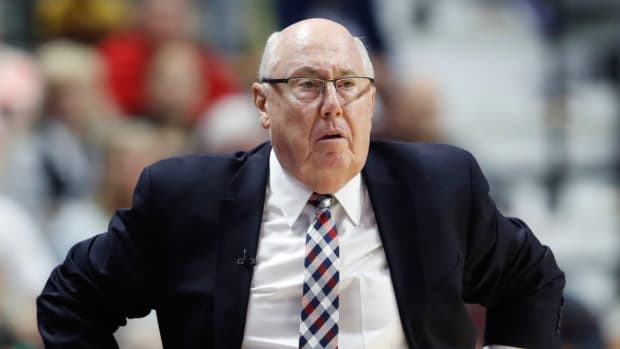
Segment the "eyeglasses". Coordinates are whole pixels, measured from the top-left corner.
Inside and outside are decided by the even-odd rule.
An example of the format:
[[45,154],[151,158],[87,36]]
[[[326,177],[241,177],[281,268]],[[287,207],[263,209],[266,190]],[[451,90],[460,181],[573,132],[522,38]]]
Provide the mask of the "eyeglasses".
[[350,102],[358,98],[369,89],[370,86],[374,85],[374,79],[369,77],[347,77],[330,80],[326,79],[302,77],[292,77],[279,79],[263,78],[260,82],[273,84],[282,83],[287,84],[294,97],[301,101],[314,101],[321,97],[324,92],[328,82],[333,83],[337,94],[341,101],[345,103]]

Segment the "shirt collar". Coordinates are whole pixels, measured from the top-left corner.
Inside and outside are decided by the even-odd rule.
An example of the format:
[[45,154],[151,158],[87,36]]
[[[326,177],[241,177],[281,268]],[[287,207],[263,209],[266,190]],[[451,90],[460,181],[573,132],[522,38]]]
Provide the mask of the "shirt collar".
[[[283,169],[272,148],[269,161],[269,185],[271,193],[276,204],[282,211],[287,222],[292,226],[299,217],[312,193],[312,191]],[[358,173],[350,180],[337,192],[334,195],[354,225],[358,225],[360,221],[363,196],[363,190],[362,186],[361,175]]]

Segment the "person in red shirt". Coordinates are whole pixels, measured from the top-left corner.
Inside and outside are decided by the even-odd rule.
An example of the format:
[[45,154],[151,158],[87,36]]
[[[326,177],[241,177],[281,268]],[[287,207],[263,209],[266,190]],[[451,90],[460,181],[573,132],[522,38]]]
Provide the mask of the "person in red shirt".
[[191,2],[187,0],[141,0],[138,10],[138,20],[135,28],[114,34],[102,40],[99,47],[106,63],[107,73],[106,84],[122,111],[130,115],[137,116],[148,115],[146,87],[152,61],[161,46],[167,43],[183,41],[195,46],[198,56],[197,73],[202,77],[203,95],[194,105],[189,107],[189,114],[186,119],[190,125],[218,98],[241,91],[240,84],[234,70],[223,61],[215,52],[198,42],[193,33],[193,12]]

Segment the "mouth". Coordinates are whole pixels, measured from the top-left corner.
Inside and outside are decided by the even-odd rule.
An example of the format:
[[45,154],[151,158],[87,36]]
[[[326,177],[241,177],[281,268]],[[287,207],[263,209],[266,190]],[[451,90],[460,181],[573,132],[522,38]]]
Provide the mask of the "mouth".
[[343,137],[343,136],[336,132],[334,132],[326,134],[319,138],[319,141],[325,140],[342,139]]

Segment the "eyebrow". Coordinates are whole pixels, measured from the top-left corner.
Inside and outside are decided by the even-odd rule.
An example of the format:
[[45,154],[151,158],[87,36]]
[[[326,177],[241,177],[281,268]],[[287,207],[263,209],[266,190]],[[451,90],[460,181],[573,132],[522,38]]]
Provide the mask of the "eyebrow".
[[[291,76],[299,76],[306,75],[306,73],[309,77],[316,76],[321,76],[321,72],[324,72],[324,70],[317,69],[313,67],[309,66],[303,66],[301,67],[296,69],[291,72]],[[339,77],[352,76],[356,74],[351,70],[349,69],[340,69],[338,70],[337,71],[337,76]]]

